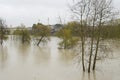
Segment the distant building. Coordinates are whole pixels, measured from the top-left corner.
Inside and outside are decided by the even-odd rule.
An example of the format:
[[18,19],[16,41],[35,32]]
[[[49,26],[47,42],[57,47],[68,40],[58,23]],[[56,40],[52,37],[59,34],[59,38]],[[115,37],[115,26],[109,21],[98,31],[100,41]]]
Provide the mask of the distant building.
[[[49,26],[51,29],[51,33],[54,34],[55,33],[64,27],[64,25],[62,24],[57,24],[53,25],[49,25]],[[28,28],[24,27],[8,27],[5,29],[9,30],[10,34],[14,34],[12,33],[17,29],[22,30],[23,29],[27,29],[28,31],[32,31],[32,27],[26,27]]]
[[62,24],[54,24],[56,25],[51,25],[51,30],[52,28],[51,33],[53,34],[63,28],[65,26]]

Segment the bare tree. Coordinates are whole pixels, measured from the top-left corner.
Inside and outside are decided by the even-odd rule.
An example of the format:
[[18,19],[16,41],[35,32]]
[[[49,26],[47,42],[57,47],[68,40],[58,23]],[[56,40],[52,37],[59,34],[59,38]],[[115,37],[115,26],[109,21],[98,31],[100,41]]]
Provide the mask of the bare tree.
[[97,0],[91,0],[91,9],[92,7],[91,11],[92,9],[91,18],[92,24],[91,22],[92,26],[92,31],[91,36],[91,40],[90,53],[89,59],[88,72],[90,72],[91,64],[92,56],[93,52],[94,38],[94,33],[95,23],[97,19],[97,12],[98,8],[95,6],[97,6],[96,2],[97,4]]
[[112,0],[99,0],[97,1],[98,5],[97,3],[98,9],[97,13],[98,11],[98,26],[97,24],[98,28],[98,33],[96,41],[96,47],[95,54],[93,62],[93,68],[91,69],[95,70],[96,65],[96,61],[99,47],[100,40],[101,36],[100,38],[102,27],[103,26],[104,26],[107,21],[108,23],[108,19],[109,21],[113,18],[110,17],[113,15],[112,8]]
[[112,10],[112,0],[91,0],[91,12],[93,13],[90,13],[92,28],[91,39],[91,43],[90,50],[91,48],[89,58],[88,72],[90,72],[92,60],[93,53],[95,55],[93,61],[93,70],[95,70],[97,56],[99,48],[100,39],[101,37],[101,32],[102,28],[106,23],[107,25],[107,22],[111,20],[111,15],[113,15]]
[[[95,70],[96,62],[96,60],[99,48],[99,45],[101,37],[102,27],[108,23],[111,19],[113,14],[112,9],[113,9],[112,6],[112,0],[74,0],[74,2],[75,4],[70,8],[72,12],[73,12],[75,17],[80,21],[79,34],[81,39],[81,43],[82,61],[83,71],[85,71],[85,64],[84,66],[85,60],[85,53],[89,56],[88,59],[88,71],[89,73],[91,69],[91,65],[93,62],[93,70]],[[89,41],[90,45],[87,44],[88,48],[89,46],[90,52],[86,53],[86,43],[88,38],[88,34],[91,36],[89,36],[90,40]],[[86,32],[88,26],[90,30],[90,33],[87,33]]]
[[74,0],[74,5],[70,8],[71,10],[74,14],[78,21],[80,22],[79,33],[81,40],[81,48],[82,52],[81,50],[82,54],[82,63],[83,71],[85,71],[85,64],[84,60],[85,50],[85,46],[86,34],[85,36],[86,29],[85,29],[88,23],[88,19],[90,12],[90,6],[89,8],[90,4],[90,0],[76,0],[75,2]]

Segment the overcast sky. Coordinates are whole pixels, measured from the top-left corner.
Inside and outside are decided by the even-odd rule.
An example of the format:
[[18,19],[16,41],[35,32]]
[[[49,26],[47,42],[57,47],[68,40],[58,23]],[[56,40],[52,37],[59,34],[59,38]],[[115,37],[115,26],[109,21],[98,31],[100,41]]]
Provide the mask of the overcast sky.
[[[68,4],[70,0],[0,0],[0,17],[4,19],[5,19],[5,20],[7,24],[7,25],[11,25],[16,26],[21,24],[22,23],[26,25],[27,26],[32,26],[32,24],[37,22],[39,21],[45,24],[48,24],[48,17],[49,19],[49,23],[52,24],[58,23],[59,21],[58,17],[61,16],[62,20],[63,18],[66,19],[62,21],[68,21],[70,18],[69,10],[68,8]],[[120,10],[120,0],[112,0],[115,2],[113,3],[116,8]]]

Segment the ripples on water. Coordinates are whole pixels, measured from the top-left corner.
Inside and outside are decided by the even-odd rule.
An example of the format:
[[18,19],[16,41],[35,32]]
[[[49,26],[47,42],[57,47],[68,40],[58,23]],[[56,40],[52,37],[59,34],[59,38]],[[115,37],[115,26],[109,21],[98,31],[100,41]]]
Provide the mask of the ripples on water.
[[[7,41],[3,43],[5,44],[2,46],[0,46],[0,80],[120,80],[120,58],[114,59],[107,59],[103,62],[98,62],[97,65],[97,70],[94,72],[89,73],[91,74],[85,73],[84,73],[76,66],[75,65],[73,61],[75,54],[74,56],[74,52],[67,50],[60,50],[58,49],[58,45],[59,39],[55,37],[52,37],[50,41],[47,45],[40,45],[40,47],[37,46],[33,44],[27,45],[23,45],[16,41],[11,38]],[[116,49],[113,53],[117,54],[120,53],[118,49]]]

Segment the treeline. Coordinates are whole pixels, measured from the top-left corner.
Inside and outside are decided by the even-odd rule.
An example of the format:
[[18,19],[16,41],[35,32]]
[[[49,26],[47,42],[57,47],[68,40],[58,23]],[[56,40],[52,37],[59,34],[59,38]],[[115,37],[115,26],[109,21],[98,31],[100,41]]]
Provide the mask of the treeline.
[[[60,38],[64,39],[63,40],[60,44],[62,47],[64,44],[64,48],[72,48],[72,46],[76,46],[77,42],[79,41],[78,37],[81,35],[80,32],[80,28],[81,24],[79,22],[75,21],[71,22],[68,22],[68,23],[64,25],[64,27],[57,32],[56,35],[57,36]],[[95,37],[94,36],[95,40],[99,35],[100,37],[100,38],[104,40],[105,39],[111,39],[115,40],[116,39],[120,39],[120,22],[118,23],[111,24],[113,23],[111,23],[104,25],[101,26],[101,33],[102,34],[98,35],[99,30],[98,26],[95,26],[94,30],[93,30],[92,31],[92,26],[83,26],[84,28],[85,33],[86,37],[90,38],[91,36],[92,38],[92,32],[94,31],[94,35]],[[115,19],[114,23],[116,21]]]
[[[73,48],[77,43],[80,39],[78,38],[81,34],[80,33],[80,28],[81,24],[80,23],[76,21],[71,21],[73,22],[69,22],[66,24],[62,24],[62,27],[56,32],[53,33],[56,35],[53,35],[52,28],[50,26],[42,24],[42,23],[33,24],[32,28],[29,31],[24,24],[22,24],[17,28],[14,31],[12,35],[17,35],[21,36],[21,39],[22,43],[26,42],[30,43],[31,37],[30,37],[31,35],[35,37],[33,38],[38,37],[36,38],[38,41],[37,45],[39,45],[42,40],[45,41],[49,40],[50,35],[51,36],[55,36],[61,38],[62,38],[63,41],[60,44],[60,46],[64,48],[64,49]],[[119,39],[120,37],[120,22],[114,22],[117,20],[112,21],[115,23],[110,23],[102,26],[101,29],[102,29],[101,32],[101,36],[100,34],[101,39]],[[2,19],[0,19],[0,38],[1,44],[4,42],[2,41],[7,39],[7,35],[11,34],[10,33],[10,29],[9,31],[8,28],[4,22],[4,20]],[[84,26],[84,29],[86,37],[92,37],[92,31],[93,33],[92,26]],[[98,37],[98,26],[95,26],[94,32],[95,32],[94,36]],[[39,40],[38,38],[39,36]]]
[[104,39],[120,39],[120,23],[118,24],[119,23],[116,24],[112,25],[114,24],[108,25],[103,26],[102,33],[101,32],[101,37]]

